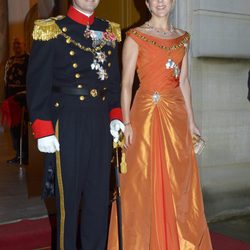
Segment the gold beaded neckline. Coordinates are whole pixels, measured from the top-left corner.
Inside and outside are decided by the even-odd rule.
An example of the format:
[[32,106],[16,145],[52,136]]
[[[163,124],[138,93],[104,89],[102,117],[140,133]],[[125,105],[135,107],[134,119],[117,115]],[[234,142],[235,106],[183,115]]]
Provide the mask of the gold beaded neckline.
[[[150,44],[166,51],[173,51],[182,47],[185,47],[187,43],[190,38],[189,32],[181,36],[176,38],[177,39],[183,36],[185,37],[177,44],[171,46],[167,46],[160,44],[153,40],[149,39],[145,36],[133,29],[133,30],[129,31],[137,37],[146,42]],[[173,40],[175,39],[171,39],[169,40]],[[167,42],[167,39],[166,40]]]

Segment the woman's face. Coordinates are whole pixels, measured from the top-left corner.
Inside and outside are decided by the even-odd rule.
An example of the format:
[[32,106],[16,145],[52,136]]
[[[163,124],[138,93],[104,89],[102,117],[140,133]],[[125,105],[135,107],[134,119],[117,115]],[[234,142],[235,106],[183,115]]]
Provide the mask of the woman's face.
[[97,7],[99,4],[100,0],[73,0],[73,5],[80,10],[84,12],[90,13],[94,12],[94,11]]
[[168,16],[170,12],[171,12],[174,5],[175,0],[146,0],[146,4],[149,10],[153,15],[161,17]]

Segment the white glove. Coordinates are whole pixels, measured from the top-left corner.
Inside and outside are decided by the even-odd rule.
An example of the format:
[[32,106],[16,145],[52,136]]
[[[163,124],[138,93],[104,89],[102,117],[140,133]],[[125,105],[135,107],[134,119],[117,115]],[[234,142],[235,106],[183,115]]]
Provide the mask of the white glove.
[[60,147],[59,143],[57,139],[53,134],[52,136],[48,136],[43,138],[38,139],[37,143],[38,145],[38,149],[40,152],[47,153],[55,153],[56,151],[60,151]]
[[113,120],[112,120],[110,124],[110,132],[113,137],[113,141],[116,142],[118,142],[119,138],[119,131],[122,130],[120,131],[124,132],[125,128],[124,124],[119,120],[117,119]]

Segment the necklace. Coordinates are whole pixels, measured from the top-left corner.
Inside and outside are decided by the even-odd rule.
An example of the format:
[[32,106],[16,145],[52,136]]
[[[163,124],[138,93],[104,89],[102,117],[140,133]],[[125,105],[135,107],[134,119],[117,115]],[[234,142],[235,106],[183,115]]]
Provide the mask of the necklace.
[[145,25],[150,29],[161,35],[166,36],[172,33],[173,33],[174,29],[173,25],[171,23],[169,30],[165,31],[162,31],[154,27],[150,22],[146,22]]

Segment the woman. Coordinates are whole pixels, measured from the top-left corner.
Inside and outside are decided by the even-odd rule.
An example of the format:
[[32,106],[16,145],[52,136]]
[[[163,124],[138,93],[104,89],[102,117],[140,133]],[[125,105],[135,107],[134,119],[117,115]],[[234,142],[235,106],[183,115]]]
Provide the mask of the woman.
[[[201,191],[197,166],[192,143],[192,136],[200,133],[195,123],[191,103],[191,94],[188,76],[188,56],[189,34],[183,31],[170,26],[168,20],[174,5],[174,0],[147,0],[146,4],[152,15],[151,19],[143,25],[128,32],[123,51],[122,105],[125,128],[125,135],[126,159],[128,167],[128,173],[122,176],[121,182],[124,250],[208,250],[212,249],[207,224],[205,218]],[[118,250],[116,211],[114,206],[112,210],[108,250]],[[136,67],[140,82],[140,86],[135,97],[131,111],[130,110],[132,87]]]

